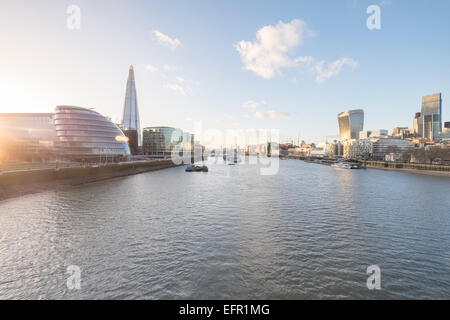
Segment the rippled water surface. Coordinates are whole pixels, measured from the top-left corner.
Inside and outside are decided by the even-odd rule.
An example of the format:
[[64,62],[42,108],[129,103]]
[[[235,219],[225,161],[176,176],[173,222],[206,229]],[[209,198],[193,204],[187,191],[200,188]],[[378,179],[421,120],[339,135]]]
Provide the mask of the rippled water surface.
[[[381,298],[450,298],[450,179],[409,173],[374,170],[344,170],[293,160],[281,161],[279,174],[271,176],[261,176],[257,166],[241,165],[236,166],[210,165],[209,173],[185,173],[182,167],[104,181],[26,196],[0,202],[0,298],[53,299],[173,299],[190,298],[199,299],[248,298],[252,299]],[[381,269],[381,291],[369,291],[366,285],[368,265],[378,265]],[[67,290],[68,265],[78,265],[81,269],[81,290]]]

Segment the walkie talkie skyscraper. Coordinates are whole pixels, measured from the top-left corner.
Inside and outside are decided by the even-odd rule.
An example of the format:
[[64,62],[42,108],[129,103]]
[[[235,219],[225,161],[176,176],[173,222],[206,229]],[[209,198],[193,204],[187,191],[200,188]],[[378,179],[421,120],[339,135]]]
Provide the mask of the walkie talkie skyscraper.
[[135,79],[133,66],[130,66],[126,88],[126,92],[121,126],[124,133],[129,139],[130,150],[132,154],[138,154],[139,150],[139,146],[142,146],[142,134],[141,130],[139,113],[137,97],[136,90]]

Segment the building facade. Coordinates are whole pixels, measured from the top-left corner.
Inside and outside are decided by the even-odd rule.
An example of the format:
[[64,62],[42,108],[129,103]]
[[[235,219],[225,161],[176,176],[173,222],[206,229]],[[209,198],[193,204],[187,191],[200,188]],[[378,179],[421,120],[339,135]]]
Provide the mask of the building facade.
[[170,127],[148,127],[143,129],[143,154],[158,158],[170,158],[173,152],[185,153],[193,153],[194,147],[194,135],[187,132],[183,132],[181,129]]
[[123,158],[130,155],[130,151],[126,137],[120,129],[111,121],[95,111],[75,106],[57,106],[54,117],[54,124],[59,143],[58,144],[58,153],[62,158],[78,160],[104,160]]
[[364,119],[364,111],[361,109],[354,110],[349,110],[338,114],[338,119],[340,134],[340,140],[342,141],[350,139],[359,139],[359,131],[363,131]]
[[56,145],[58,141],[54,125],[54,114],[50,113],[25,113],[21,114],[15,113],[9,114],[0,114],[0,158],[6,161],[34,161],[52,159],[56,157]]
[[373,145],[371,140],[367,139],[360,139],[358,140],[354,139],[350,139],[343,142],[343,157],[346,158],[355,159],[366,158],[370,158],[373,152]]
[[372,140],[372,151],[373,151],[372,155],[373,159],[378,160],[385,160],[387,154],[388,155],[395,154],[400,155],[404,155],[409,152],[410,152],[414,149],[414,145],[411,141],[395,138],[381,138],[379,139]]

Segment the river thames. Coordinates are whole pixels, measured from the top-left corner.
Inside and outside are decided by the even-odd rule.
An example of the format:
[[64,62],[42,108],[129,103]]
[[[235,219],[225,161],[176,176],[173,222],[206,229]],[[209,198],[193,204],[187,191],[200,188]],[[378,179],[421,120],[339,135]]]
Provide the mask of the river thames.
[[[187,173],[180,167],[38,193],[0,202],[0,299],[376,299],[425,298],[450,299],[450,178],[381,170],[345,170],[294,160],[281,161],[278,175],[261,176],[258,166],[245,164],[233,166],[209,164],[209,173]],[[366,267],[377,264],[381,271],[381,290],[368,290]],[[81,269],[79,290],[68,290],[68,266],[77,266]]]

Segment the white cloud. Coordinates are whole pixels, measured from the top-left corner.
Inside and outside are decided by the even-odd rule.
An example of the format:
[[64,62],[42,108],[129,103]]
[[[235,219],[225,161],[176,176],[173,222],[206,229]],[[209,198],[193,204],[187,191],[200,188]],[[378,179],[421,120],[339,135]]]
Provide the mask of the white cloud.
[[252,71],[264,78],[269,79],[273,77],[277,74],[281,74],[281,68],[293,67],[302,62],[307,62],[311,60],[311,57],[298,57],[293,59],[288,55],[289,51],[301,44],[306,36],[312,34],[308,30],[305,22],[299,19],[295,19],[288,23],[278,22],[276,26],[268,25],[258,30],[256,34],[256,39],[254,42],[242,40],[234,45],[235,49],[239,52],[245,69]]
[[158,71],[158,68],[152,65],[148,64],[146,65],[144,65],[144,69],[147,71],[151,72],[155,72]]
[[255,41],[241,41],[233,45],[240,54],[244,69],[249,70],[266,79],[272,78],[276,75],[280,75],[283,68],[289,68],[301,65],[310,66],[309,70],[313,73],[318,83],[321,83],[330,78],[339,74],[347,64],[351,69],[357,68],[357,62],[350,58],[343,58],[333,62],[317,61],[311,56],[300,56],[295,58],[288,54],[294,48],[302,44],[303,40],[308,36],[315,35],[307,27],[305,22],[299,19],[295,19],[287,23],[279,22],[274,26],[271,25],[265,26],[257,31]]
[[187,88],[186,88],[181,85],[177,83],[167,83],[169,84],[164,84],[164,88],[171,90],[182,95],[187,95],[189,94]]
[[258,111],[254,113],[255,118],[260,119],[269,119],[284,118],[289,117],[289,113],[283,112],[278,112],[273,110],[269,110],[269,111],[260,112]]
[[181,77],[178,76],[175,78],[177,82],[181,83],[185,82],[185,79]]
[[157,30],[155,30],[152,32],[157,42],[162,45],[165,46],[169,47],[171,50],[175,50],[177,47],[182,46],[182,45],[181,41],[175,38],[176,39],[173,39],[170,37]]
[[336,76],[342,71],[343,67],[347,65],[353,70],[357,67],[357,62],[350,58],[343,58],[327,64],[327,67],[325,61],[321,61],[317,62],[314,68],[316,73],[316,81],[319,83],[323,83],[326,79],[330,79],[331,77]]
[[163,67],[164,70],[167,71],[175,71],[176,69],[176,67],[172,65],[168,65],[166,63]]
[[244,102],[243,106],[244,108],[248,108],[255,109],[263,105],[264,105],[268,104],[264,101],[257,102],[253,100],[249,100],[245,102]]

